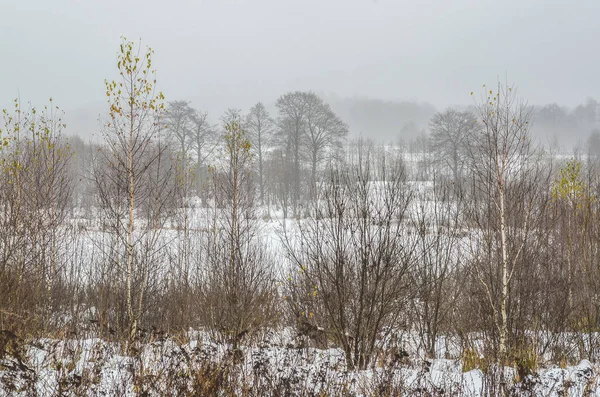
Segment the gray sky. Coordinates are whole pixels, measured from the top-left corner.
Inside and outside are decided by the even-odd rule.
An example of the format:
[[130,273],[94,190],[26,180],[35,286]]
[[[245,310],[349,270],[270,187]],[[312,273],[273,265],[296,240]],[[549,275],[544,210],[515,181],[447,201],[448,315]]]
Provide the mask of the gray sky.
[[188,0],[157,1],[153,0],[0,0],[1,104],[6,105],[19,92],[23,100],[40,103],[52,95],[64,109],[73,109],[94,101],[103,101],[103,79],[116,77],[115,59],[121,33],[132,39],[140,38],[154,48],[159,87],[169,99],[191,99],[194,106],[217,112],[227,107],[247,108],[256,101],[272,102],[283,92],[299,89],[349,96],[366,96],[387,99],[412,99],[431,102],[439,108],[452,104],[470,103],[469,91],[478,91],[484,83],[492,84],[506,73],[532,105],[555,102],[571,106],[583,102],[587,96],[600,96],[600,54],[597,43],[600,33],[600,0],[439,0]]

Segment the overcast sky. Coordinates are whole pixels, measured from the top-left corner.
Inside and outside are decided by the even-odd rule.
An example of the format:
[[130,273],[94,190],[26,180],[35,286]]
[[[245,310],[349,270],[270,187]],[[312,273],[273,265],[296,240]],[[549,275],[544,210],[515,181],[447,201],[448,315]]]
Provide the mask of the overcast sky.
[[195,107],[216,111],[229,107],[246,108],[256,101],[272,102],[283,92],[293,90],[312,90],[344,96],[364,96],[388,99],[411,99],[430,102],[438,107],[470,103],[469,93],[508,75],[532,105],[554,102],[573,106],[591,96],[600,97],[600,22],[600,0],[438,0],[162,0],[24,0],[14,1],[0,0],[0,104],[8,103],[18,92],[23,100],[39,103],[52,95],[66,110],[104,99],[103,79],[116,77],[116,54],[121,33],[132,39],[139,39],[154,48],[159,86],[169,99],[191,99]]

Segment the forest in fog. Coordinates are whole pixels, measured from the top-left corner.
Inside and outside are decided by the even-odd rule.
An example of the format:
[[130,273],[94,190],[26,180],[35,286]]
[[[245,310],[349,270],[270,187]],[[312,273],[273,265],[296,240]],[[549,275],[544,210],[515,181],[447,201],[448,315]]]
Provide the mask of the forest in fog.
[[[598,388],[595,363],[599,361],[600,295],[600,155],[599,104],[591,99],[572,109],[554,105],[533,108],[512,84],[500,81],[473,91],[472,106],[420,111],[419,121],[399,126],[395,139],[374,139],[366,124],[358,132],[321,96],[311,91],[282,92],[271,107],[259,102],[247,110],[232,109],[215,116],[160,91],[151,49],[122,37],[113,78],[105,79],[106,113],[98,123],[98,140],[87,141],[70,133],[62,111],[52,99],[40,108],[17,99],[3,114],[0,142],[0,394],[47,395],[518,395],[584,392]],[[567,132],[578,135],[580,144],[565,149],[553,138]],[[364,104],[369,119],[383,122]],[[354,122],[365,116],[354,112]]]

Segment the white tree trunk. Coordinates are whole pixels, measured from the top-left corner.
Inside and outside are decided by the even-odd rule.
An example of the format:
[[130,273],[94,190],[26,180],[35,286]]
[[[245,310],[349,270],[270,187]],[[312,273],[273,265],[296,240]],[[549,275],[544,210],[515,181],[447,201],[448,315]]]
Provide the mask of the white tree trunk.
[[504,360],[507,349],[506,350],[507,328],[507,301],[509,293],[509,271],[508,267],[509,263],[507,246],[506,225],[505,202],[505,195],[503,182],[500,178],[499,182],[500,198],[500,226],[501,238],[502,260],[502,283],[500,309],[501,320],[499,332],[500,334],[499,348],[500,358]]
[[133,245],[134,219],[135,192],[133,152],[134,138],[134,124],[133,117],[134,113],[133,104],[130,104],[130,129],[128,161],[129,181],[128,180],[129,206],[128,233],[127,238],[127,308],[130,325],[130,338],[134,339],[137,329],[137,319],[133,310],[132,291],[133,265],[134,254]]

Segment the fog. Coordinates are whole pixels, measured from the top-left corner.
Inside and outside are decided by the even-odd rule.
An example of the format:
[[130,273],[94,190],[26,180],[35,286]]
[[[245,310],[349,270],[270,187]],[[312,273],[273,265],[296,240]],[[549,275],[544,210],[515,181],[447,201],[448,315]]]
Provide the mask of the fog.
[[[295,90],[312,90],[327,98],[371,98],[384,102],[407,101],[416,104],[426,103],[438,110],[454,105],[465,106],[473,104],[469,92],[480,90],[482,85],[506,80],[519,86],[521,95],[534,105],[557,103],[562,106],[574,107],[597,95],[600,81],[597,71],[600,59],[596,41],[600,34],[600,2],[593,0],[560,1],[552,0],[516,0],[494,1],[470,0],[438,1],[366,0],[270,0],[120,1],[34,0],[25,2],[1,0],[0,49],[3,59],[0,76],[1,105],[6,107],[14,96],[39,104],[51,96],[67,111],[71,128],[88,134],[96,128],[95,116],[104,105],[104,79],[116,77],[115,57],[121,34],[132,40],[140,38],[154,49],[159,85],[169,100],[184,99],[209,112],[215,120],[228,107],[247,109],[257,101],[272,103],[283,93]],[[349,121],[353,133],[369,134],[368,125],[355,126]],[[351,112],[338,108],[340,114]]]
[[398,396],[600,396],[600,50],[600,0],[80,0],[0,0],[0,353],[0,396],[114,395],[173,396],[241,395]]

